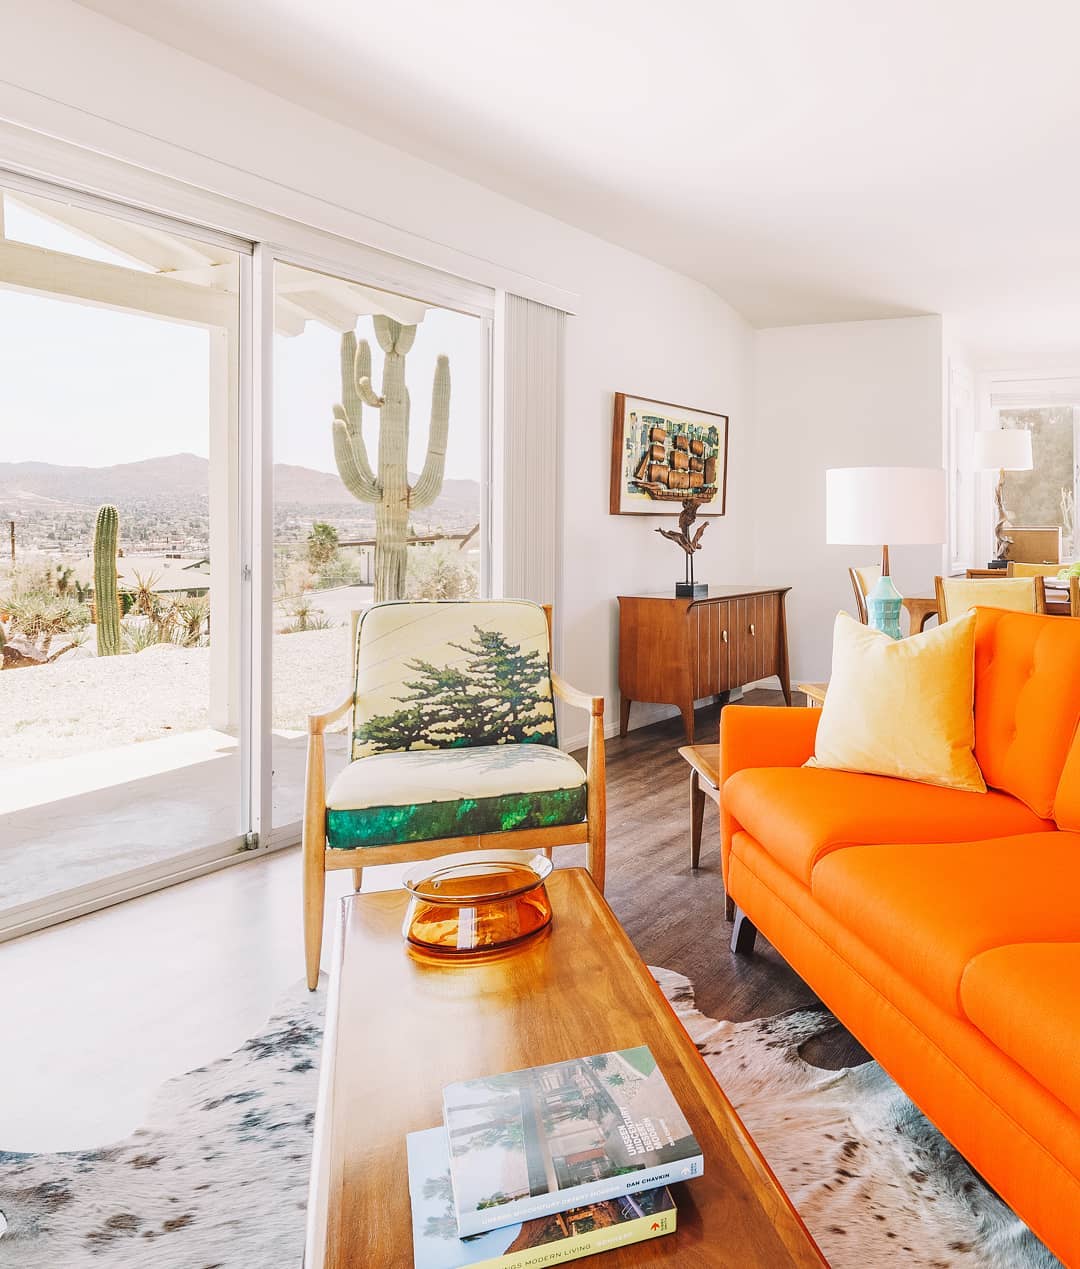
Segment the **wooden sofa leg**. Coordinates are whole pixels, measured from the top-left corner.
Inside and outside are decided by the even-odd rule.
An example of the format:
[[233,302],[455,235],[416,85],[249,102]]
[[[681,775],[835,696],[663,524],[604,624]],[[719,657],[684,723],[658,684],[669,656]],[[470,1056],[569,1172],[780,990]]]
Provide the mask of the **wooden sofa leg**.
[[741,909],[736,906],[731,941],[731,951],[737,954],[751,955],[755,946],[757,931],[755,926]]
[[725,896],[725,919],[729,924],[734,921],[736,908],[733,899],[729,896]]

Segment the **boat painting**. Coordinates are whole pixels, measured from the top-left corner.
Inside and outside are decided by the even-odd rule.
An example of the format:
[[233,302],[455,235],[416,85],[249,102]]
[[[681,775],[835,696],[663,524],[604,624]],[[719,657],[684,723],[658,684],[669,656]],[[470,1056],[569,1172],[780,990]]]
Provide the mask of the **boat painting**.
[[617,393],[615,399],[611,483],[611,514],[672,514],[672,505],[692,497],[699,502],[701,515],[721,515],[725,513],[728,416]]

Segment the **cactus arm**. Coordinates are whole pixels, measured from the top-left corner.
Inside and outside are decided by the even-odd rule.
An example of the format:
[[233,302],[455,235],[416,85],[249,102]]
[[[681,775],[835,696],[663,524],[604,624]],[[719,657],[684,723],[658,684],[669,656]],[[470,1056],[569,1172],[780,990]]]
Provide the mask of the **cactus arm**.
[[362,400],[358,388],[358,384],[361,378],[371,378],[371,351],[367,341],[357,341],[355,332],[349,331],[342,337],[340,354],[341,368],[342,400],[346,416],[359,431],[362,420]]
[[410,506],[414,509],[422,509],[432,504],[440,494],[443,483],[448,434],[450,402],[450,374],[448,357],[440,355],[436,363],[432,397],[431,419],[427,452],[423,469],[410,493]]
[[384,398],[375,392],[369,375],[358,380],[357,385],[358,394],[362,401],[373,408],[381,409],[385,402]]
[[343,406],[334,406],[333,441],[335,461],[342,480],[354,497],[363,502],[376,503],[381,499],[381,488],[371,468],[363,438],[346,415]]
[[357,341],[355,332],[349,331],[342,336],[340,356],[343,404],[334,405],[332,434],[336,465],[343,481],[352,494],[361,501],[377,502],[381,496],[378,482],[372,470],[362,432],[363,402],[365,398],[360,387],[361,382],[370,385],[371,351],[367,341]]

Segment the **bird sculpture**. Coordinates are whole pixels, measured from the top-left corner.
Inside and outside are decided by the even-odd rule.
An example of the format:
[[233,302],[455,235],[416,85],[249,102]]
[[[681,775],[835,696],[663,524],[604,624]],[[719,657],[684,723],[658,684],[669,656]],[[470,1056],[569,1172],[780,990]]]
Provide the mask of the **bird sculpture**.
[[692,535],[691,530],[703,500],[695,497],[691,497],[683,500],[682,505],[683,509],[678,518],[679,531],[660,528],[655,530],[665,538],[674,542],[685,552],[686,560],[685,582],[689,587],[694,584],[693,555],[700,549],[702,536],[708,525],[707,521],[702,522]]

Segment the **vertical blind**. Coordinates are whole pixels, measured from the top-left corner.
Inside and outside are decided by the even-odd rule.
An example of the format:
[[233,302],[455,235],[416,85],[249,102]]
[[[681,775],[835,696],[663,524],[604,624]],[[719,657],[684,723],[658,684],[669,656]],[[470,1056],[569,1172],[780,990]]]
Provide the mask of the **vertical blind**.
[[505,297],[503,332],[502,524],[502,594],[527,600],[558,605],[562,538],[561,475],[564,313],[553,308],[509,293]]

